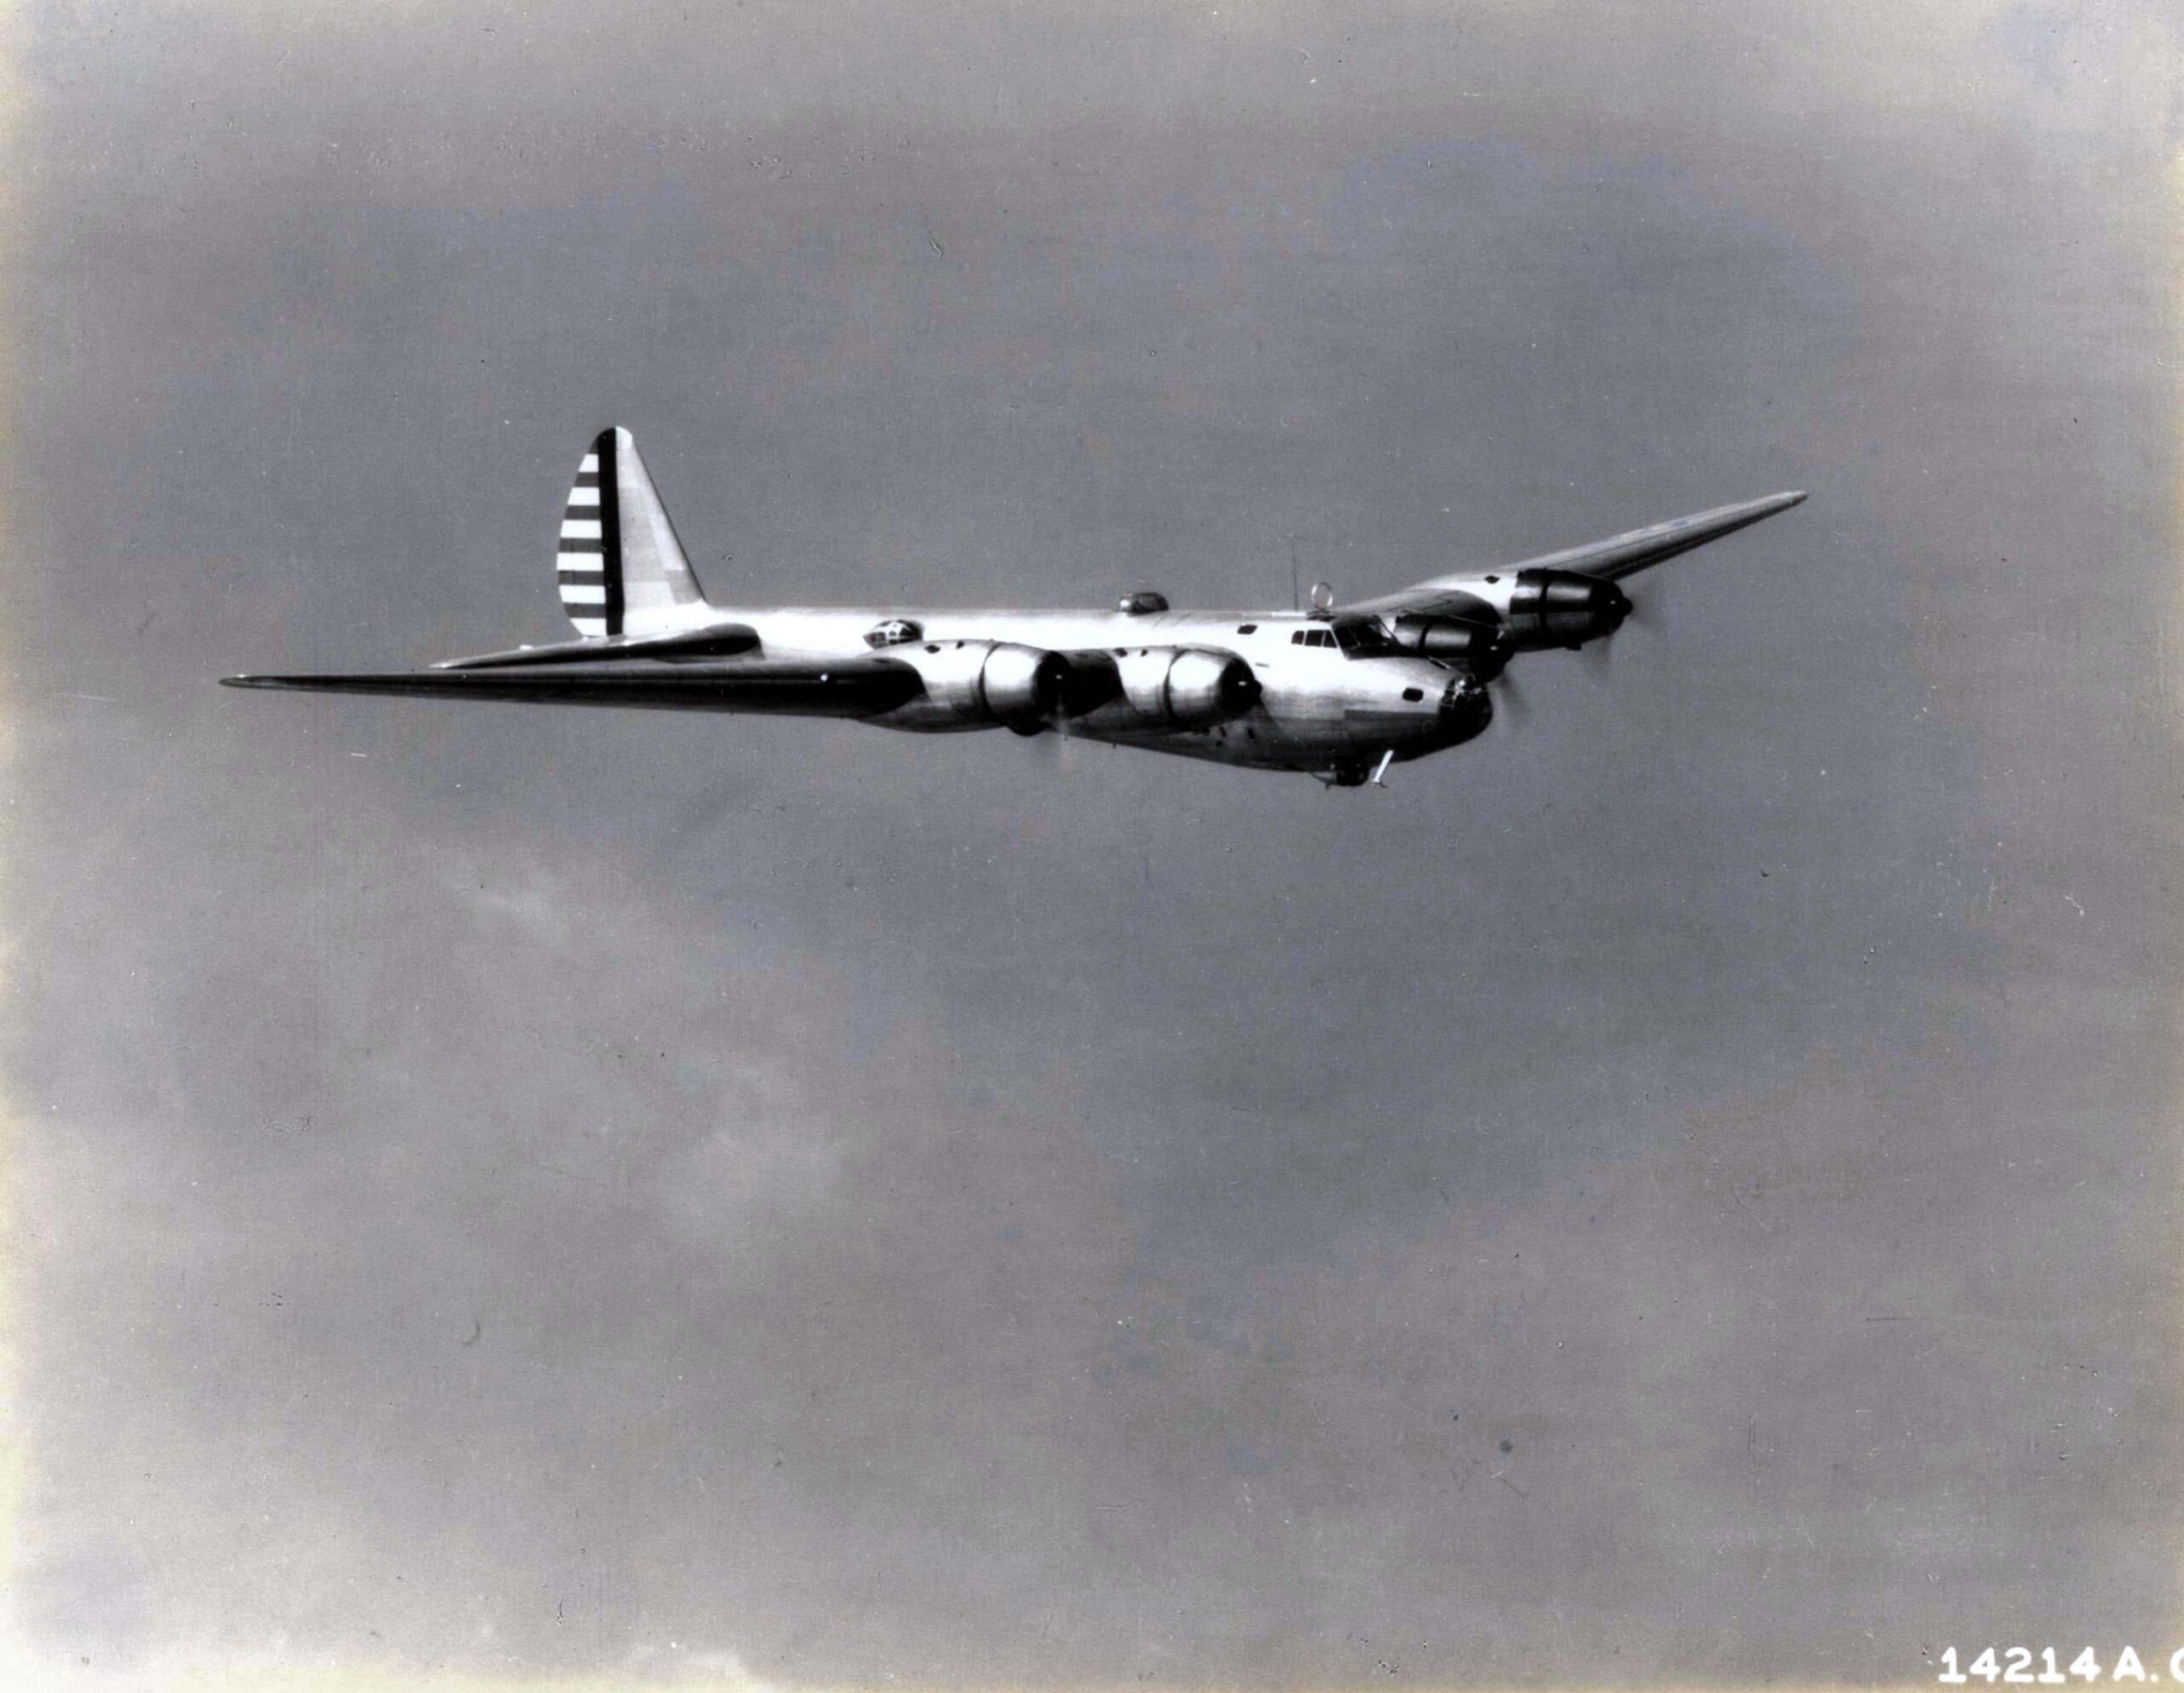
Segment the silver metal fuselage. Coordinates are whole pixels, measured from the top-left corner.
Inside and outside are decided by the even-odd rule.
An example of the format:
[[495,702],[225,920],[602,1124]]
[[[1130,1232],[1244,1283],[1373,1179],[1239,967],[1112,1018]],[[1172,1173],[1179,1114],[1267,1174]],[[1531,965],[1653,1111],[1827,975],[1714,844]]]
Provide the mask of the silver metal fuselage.
[[[1401,653],[1354,655],[1327,646],[1295,644],[1297,631],[1327,628],[1327,619],[1291,611],[1161,611],[1132,614],[1106,610],[928,609],[894,607],[705,608],[691,626],[722,621],[756,629],[764,656],[783,660],[851,660],[873,656],[866,633],[892,619],[914,622],[922,631],[921,646],[999,641],[1066,654],[1102,652],[1119,658],[1147,649],[1199,649],[1232,654],[1247,662],[1260,685],[1260,699],[1248,712],[1207,728],[1176,730],[1066,720],[1054,726],[1064,735],[1240,765],[1313,772],[1380,760],[1408,761],[1449,748],[1481,732],[1489,713],[1483,691],[1456,666]],[[867,721],[914,732],[950,732],[997,726],[928,710],[915,702]],[[1452,684],[1464,691],[1464,709],[1449,708]],[[907,645],[878,649],[883,657],[909,654]]]
[[1484,731],[1493,714],[1488,689],[1515,654],[1612,637],[1631,609],[1619,580],[1798,503],[1805,496],[1790,492],[1715,509],[1496,569],[1452,571],[1340,608],[1316,585],[1311,610],[1176,610],[1153,590],[1133,591],[1111,609],[733,607],[712,601],[691,566],[627,428],[600,430],[581,457],[564,504],[554,553],[555,591],[577,638],[444,659],[421,671],[226,676],[232,688],[851,719],[921,734],[1003,728],[1027,736],[1054,733],[1234,765],[1308,772],[1339,788],[1378,782],[1387,767],[1461,744]]

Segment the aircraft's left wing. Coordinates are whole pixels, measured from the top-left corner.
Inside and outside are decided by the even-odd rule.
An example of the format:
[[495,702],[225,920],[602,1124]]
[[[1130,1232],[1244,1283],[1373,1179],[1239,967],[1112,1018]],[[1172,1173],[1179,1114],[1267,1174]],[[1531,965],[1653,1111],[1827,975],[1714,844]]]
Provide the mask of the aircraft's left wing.
[[[1525,569],[1552,569],[1618,580],[1734,532],[1801,503],[1807,496],[1802,492],[1788,492],[1711,509],[1500,567],[1505,574]],[[1437,578],[1345,607],[1346,610],[1370,613],[1430,612],[1475,601],[1481,572],[1471,570]]]
[[881,714],[910,702],[924,691],[918,671],[898,660],[874,657],[826,663],[765,661],[607,671],[491,669],[387,673],[231,677],[222,679],[230,687],[728,713],[859,718]]

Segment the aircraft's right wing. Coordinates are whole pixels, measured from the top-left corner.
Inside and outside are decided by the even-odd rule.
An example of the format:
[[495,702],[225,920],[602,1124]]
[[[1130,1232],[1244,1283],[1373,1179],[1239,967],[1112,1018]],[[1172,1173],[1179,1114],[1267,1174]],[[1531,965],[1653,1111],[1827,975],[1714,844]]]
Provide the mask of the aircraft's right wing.
[[564,669],[495,668],[388,673],[229,677],[222,681],[231,687],[729,713],[859,718],[882,714],[916,699],[925,689],[917,670],[899,660],[876,657],[811,663],[771,661],[589,672]]

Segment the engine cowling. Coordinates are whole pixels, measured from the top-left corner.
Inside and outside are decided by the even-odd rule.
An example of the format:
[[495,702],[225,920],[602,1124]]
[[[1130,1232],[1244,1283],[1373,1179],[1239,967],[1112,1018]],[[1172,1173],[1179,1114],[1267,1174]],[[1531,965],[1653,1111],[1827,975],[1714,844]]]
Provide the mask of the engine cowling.
[[1125,650],[1114,658],[1121,689],[1120,697],[1086,716],[1087,726],[1182,730],[1208,728],[1247,713],[1258,704],[1262,687],[1248,664],[1234,654],[1210,648],[1150,648]]
[[1392,638],[1397,646],[1426,658],[1461,664],[1483,680],[1491,680],[1505,668],[1510,652],[1509,638],[1498,623],[1478,620],[1406,614],[1393,620]]
[[900,713],[908,726],[969,728],[1000,724],[1027,736],[1045,730],[1062,705],[1072,672],[1069,661],[1058,653],[1016,643],[967,641],[890,647],[886,656],[915,667],[925,684],[925,694]]
[[1575,646],[1590,639],[1615,633],[1632,609],[1629,599],[1613,581],[1575,572],[1531,567],[1519,572],[1508,602],[1509,631],[1526,644]]

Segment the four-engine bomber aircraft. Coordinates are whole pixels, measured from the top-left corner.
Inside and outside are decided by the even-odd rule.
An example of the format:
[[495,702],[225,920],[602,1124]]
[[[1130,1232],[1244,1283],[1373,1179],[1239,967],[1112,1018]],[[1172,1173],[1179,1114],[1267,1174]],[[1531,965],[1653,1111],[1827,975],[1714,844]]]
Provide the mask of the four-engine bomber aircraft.
[[1157,592],[1130,593],[1113,611],[717,607],[701,590],[627,429],[608,428],[583,458],[559,528],[559,596],[579,638],[448,660],[417,673],[229,677],[228,686],[847,718],[909,731],[939,732],[1005,727],[1025,736],[1050,732],[1257,768],[1308,772],[1339,787],[1379,781],[1389,767],[1472,740],[1492,718],[1488,689],[1515,654],[1611,637],[1631,610],[1619,580],[1792,506],[1805,497],[1794,492],[1732,504],[1498,569],[1449,573],[1339,609],[1316,585],[1310,611],[1174,611]]

